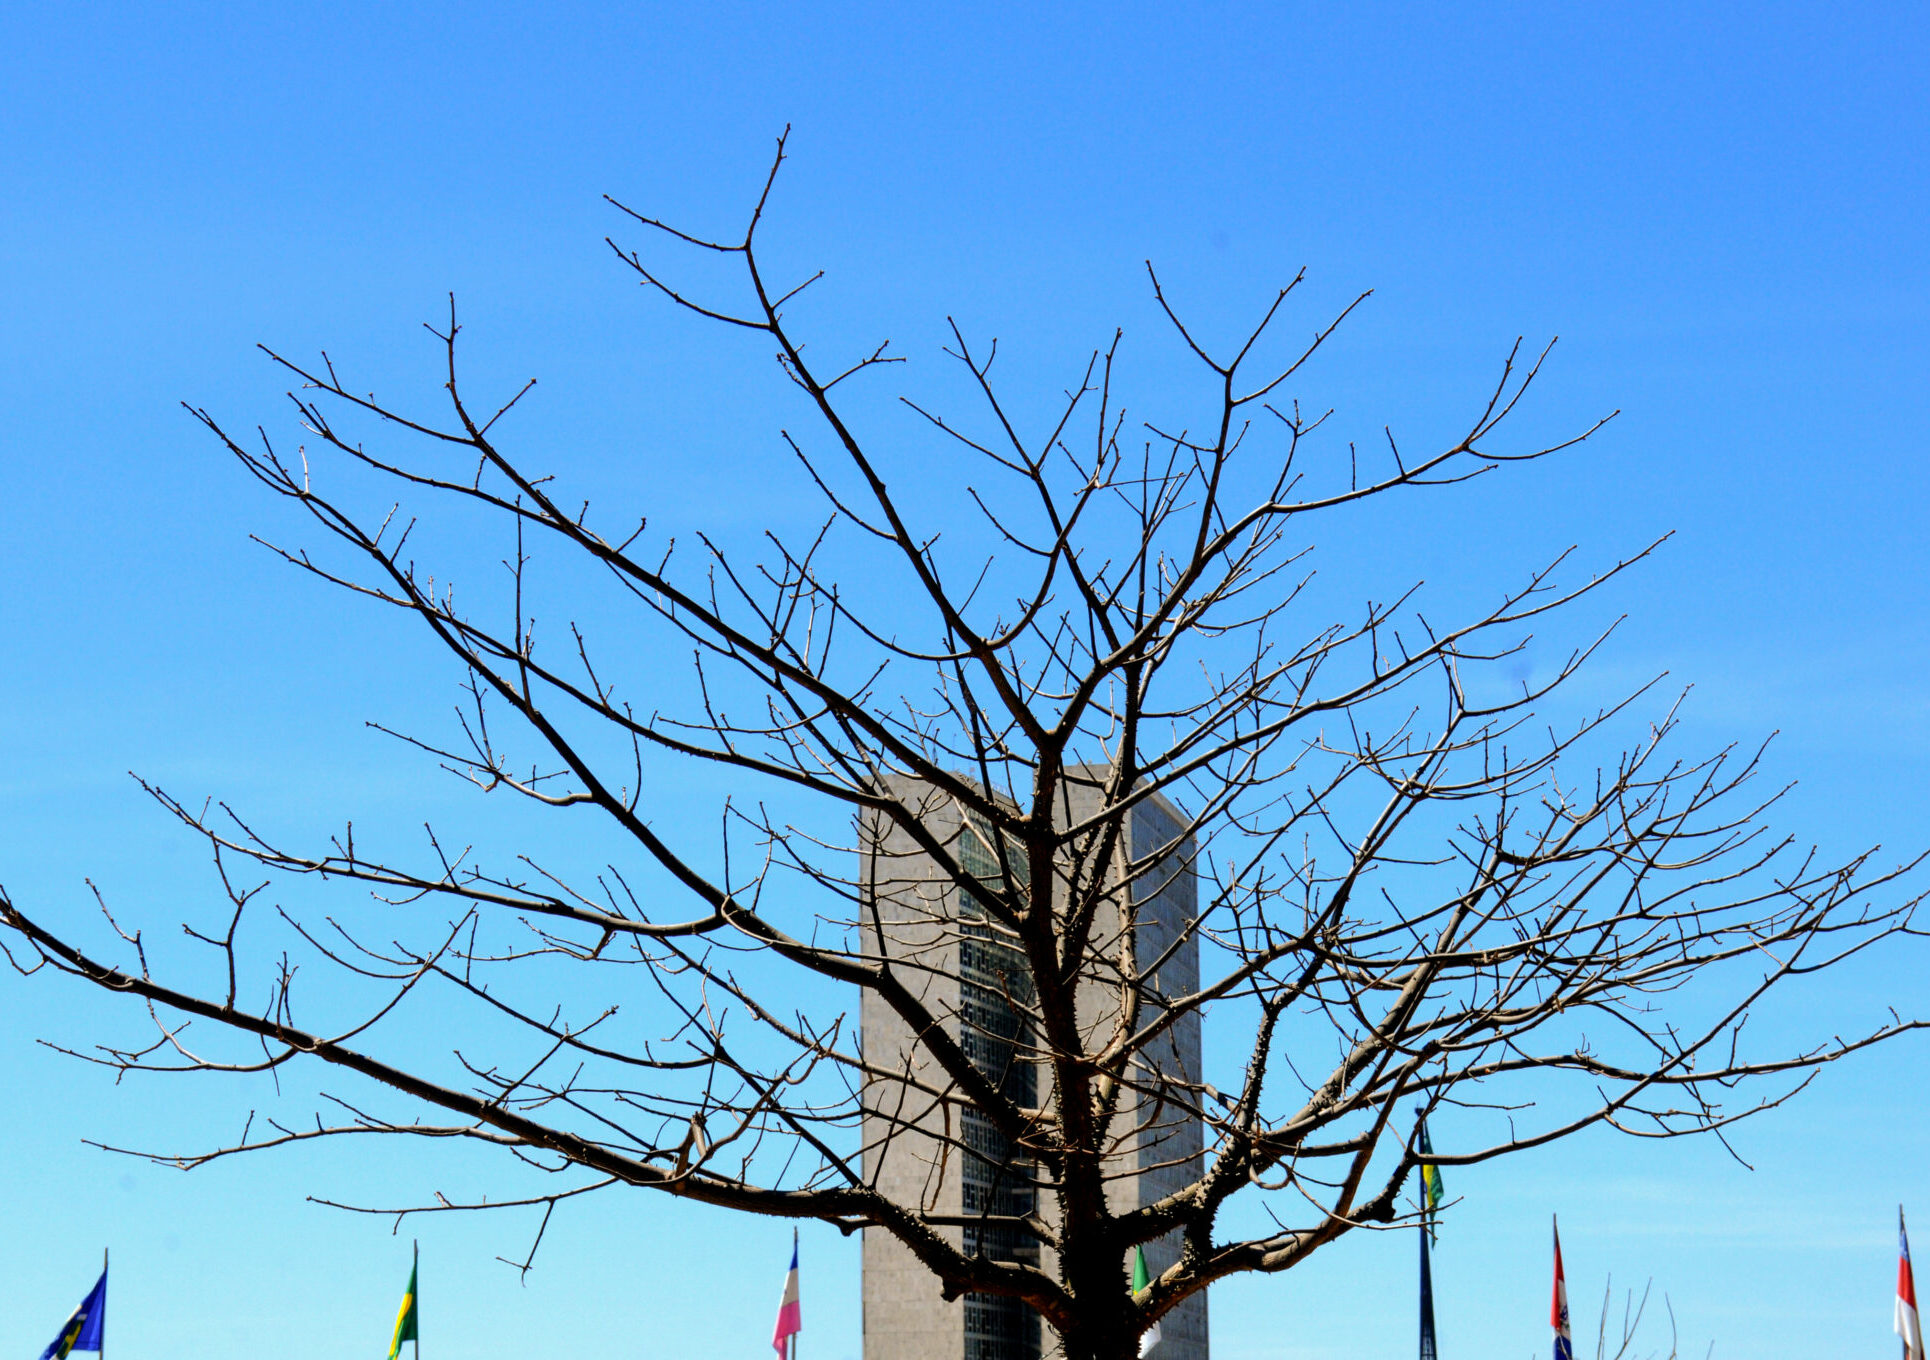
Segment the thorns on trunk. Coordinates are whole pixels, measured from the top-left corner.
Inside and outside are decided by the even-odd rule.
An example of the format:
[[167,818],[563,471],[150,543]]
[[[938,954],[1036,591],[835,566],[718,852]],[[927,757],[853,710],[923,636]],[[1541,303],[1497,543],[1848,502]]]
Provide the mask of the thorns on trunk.
[[[192,412],[249,473],[303,516],[312,545],[273,548],[293,568],[416,621],[468,687],[450,733],[403,739],[483,790],[621,838],[607,864],[548,863],[513,843],[375,851],[348,831],[324,846],[289,843],[237,809],[147,791],[212,853],[220,891],[189,933],[216,966],[203,978],[151,964],[141,931],[125,925],[97,952],[78,921],[0,896],[8,957],[141,999],[153,1033],[84,1055],[118,1070],[269,1072],[309,1059],[356,1074],[312,1124],[253,1121],[233,1143],[155,1158],[187,1168],[242,1151],[361,1133],[483,1141],[552,1178],[538,1193],[370,1212],[535,1207],[622,1185],[889,1238],[953,1298],[1013,1301],[1075,1360],[1130,1360],[1142,1331],[1232,1273],[1285,1270],[1355,1230],[1412,1222],[1413,1107],[1431,1113],[1437,1164],[1472,1165],[1606,1124],[1646,1138],[1714,1132],[1798,1092],[1825,1063],[1921,1025],[1894,1015],[1809,1047],[1757,1049],[1744,1026],[1789,983],[1911,929],[1915,895],[1868,855],[1830,861],[1767,829],[1757,752],[1677,753],[1675,709],[1645,689],[1599,706],[1569,693],[1598,636],[1525,685],[1503,679],[1529,638],[1649,552],[1590,570],[1558,558],[1466,618],[1434,617],[1413,593],[1314,618],[1309,545],[1317,524],[1356,533],[1375,504],[1486,476],[1581,443],[1601,422],[1547,448],[1513,443],[1509,423],[1547,358],[1511,349],[1456,437],[1429,451],[1338,447],[1288,390],[1349,310],[1317,322],[1307,346],[1274,344],[1297,277],[1233,345],[1204,340],[1148,268],[1203,404],[1166,420],[1128,410],[1120,336],[1080,362],[1049,420],[993,380],[994,349],[954,326],[948,351],[978,406],[965,414],[906,398],[925,443],[874,432],[839,403],[846,388],[901,360],[882,345],[821,364],[782,310],[804,285],[767,278],[759,241],[783,143],[741,239],[709,240],[622,207],[645,246],[610,245],[649,293],[774,351],[807,419],[783,438],[821,512],[801,536],[777,525],[758,545],[666,537],[637,505],[605,517],[539,464],[524,386],[498,408],[470,405],[455,307],[435,328],[447,413],[377,399],[322,359],[269,356],[293,380],[300,453]],[[462,599],[417,556],[414,529],[454,514],[493,523],[507,586]],[[372,892],[376,915],[277,915],[257,876]],[[722,257],[743,270],[736,301],[693,294],[658,262],[662,249]],[[729,784],[716,838],[690,836],[679,767]],[[432,1003],[461,1045],[442,1062],[399,1040],[396,1012]],[[897,488],[951,475],[954,455],[972,460],[941,524],[914,513]],[[542,630],[538,561],[577,583]],[[1165,1253],[1143,1295],[1128,1291],[1124,1262],[1149,1243]],[[1265,1204],[1272,1230],[1242,1236],[1224,1211],[1236,1199]],[[974,1193],[952,1208],[934,1192],[970,1162]],[[1123,1196],[1118,1185],[1152,1166],[1170,1190]]]

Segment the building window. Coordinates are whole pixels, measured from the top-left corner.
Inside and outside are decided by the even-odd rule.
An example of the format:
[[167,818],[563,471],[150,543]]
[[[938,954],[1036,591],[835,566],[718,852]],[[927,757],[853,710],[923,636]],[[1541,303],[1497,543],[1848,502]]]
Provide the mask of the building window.
[[[961,891],[959,912],[961,1005],[959,1020],[961,1045],[974,1066],[1016,1103],[1029,1107],[1037,1102],[1037,1072],[1026,1051],[1026,1019],[1021,1009],[1033,996],[1026,957],[987,922],[984,906],[975,893]],[[1037,1205],[1031,1165],[987,1118],[968,1108],[961,1118],[963,1212],[987,1217],[963,1229],[963,1250],[989,1259],[1037,1265],[1037,1239],[1012,1220],[1030,1215]],[[974,1293],[964,1299],[964,1360],[1037,1360],[1041,1353],[1041,1329],[1038,1317],[1018,1299]],[[960,867],[994,891],[1003,891],[1009,874],[1013,885],[1022,888],[1027,882],[1025,860],[1011,853],[1003,867],[989,848],[990,828],[976,823],[960,839]]]

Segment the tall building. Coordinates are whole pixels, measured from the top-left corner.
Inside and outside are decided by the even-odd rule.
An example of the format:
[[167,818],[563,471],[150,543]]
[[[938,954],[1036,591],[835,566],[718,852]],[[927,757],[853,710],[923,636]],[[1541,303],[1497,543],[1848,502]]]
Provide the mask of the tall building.
[[[867,827],[864,873],[868,942],[889,957],[902,978],[959,1041],[973,1064],[1023,1106],[1037,1105],[1046,1076],[1031,1062],[1021,1007],[1030,993],[1023,955],[993,932],[975,895],[957,888],[899,827]],[[1039,1188],[1035,1169],[988,1120],[971,1109],[946,1109],[905,1082],[880,1078],[864,1092],[864,1174],[891,1199],[920,1207],[935,1229],[966,1252],[1054,1268],[1033,1236],[1008,1220],[1036,1213],[1049,1221],[1054,1204]],[[946,1303],[936,1282],[898,1241],[882,1230],[866,1229],[863,1246],[864,1360],[1045,1360],[1054,1349],[1036,1317],[1015,1300],[975,1294]],[[1200,1175],[1204,1133],[1198,1119],[1159,1099],[1161,1080],[1200,1082],[1200,1034],[1197,1014],[1182,1017],[1150,1051],[1117,1120],[1121,1130],[1108,1164],[1108,1196],[1116,1212],[1153,1202]],[[1139,803],[1129,818],[1129,848],[1116,857],[1108,882],[1122,883],[1125,863],[1159,856],[1157,867],[1130,885],[1138,931],[1133,952],[1145,969],[1160,961],[1150,989],[1155,997],[1186,995],[1198,986],[1197,936],[1184,932],[1197,910],[1192,844],[1178,809],[1156,794]],[[947,1080],[915,1045],[903,1019],[868,991],[860,1015],[867,1062],[941,1090]],[[926,786],[906,783],[898,792],[925,805],[924,827],[948,845],[969,875],[996,882],[1000,870],[982,827],[969,831],[955,805]],[[1207,1311],[1203,1293],[1166,1315],[1152,1360],[1208,1360]],[[1115,990],[1096,982],[1079,996],[1080,1025],[1095,1037],[1111,1029]],[[1096,807],[1100,772],[1073,771],[1061,807],[1068,827]],[[1147,1262],[1155,1276],[1178,1257],[1177,1235],[1146,1244]],[[1102,913],[1095,935],[1100,953],[1125,923],[1117,909]]]

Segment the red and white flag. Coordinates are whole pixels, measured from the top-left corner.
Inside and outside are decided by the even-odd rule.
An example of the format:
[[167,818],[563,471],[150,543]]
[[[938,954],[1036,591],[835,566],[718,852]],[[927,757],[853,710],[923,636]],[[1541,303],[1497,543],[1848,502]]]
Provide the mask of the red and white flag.
[[1900,1251],[1894,1315],[1894,1330],[1902,1340],[1903,1360],[1924,1360],[1925,1355],[1917,1308],[1913,1274],[1901,1206],[1899,1212],[1899,1243]]
[[[1551,1308],[1551,1322],[1554,1332],[1553,1360],[1573,1360],[1572,1336],[1561,1249],[1557,1222],[1554,1229],[1554,1272]],[[1908,1357],[1908,1360],[1922,1360],[1919,1356]]]
[[781,1360],[789,1360],[792,1348],[792,1340],[802,1329],[797,1235],[794,1229],[793,1255],[788,1272],[772,1338],[772,1344]]

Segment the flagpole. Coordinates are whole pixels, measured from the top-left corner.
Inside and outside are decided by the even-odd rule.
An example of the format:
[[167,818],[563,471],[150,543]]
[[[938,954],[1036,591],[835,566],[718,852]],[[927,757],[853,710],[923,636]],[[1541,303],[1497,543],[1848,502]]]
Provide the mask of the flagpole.
[[416,1315],[415,1335],[414,1339],[415,1347],[414,1352],[415,1360],[420,1360],[420,1329],[419,1258],[419,1239],[412,1239],[412,1279],[416,1284],[416,1295],[412,1302]]
[[1432,1171],[1431,1148],[1426,1131],[1427,1108],[1424,1104],[1415,1106],[1416,1123],[1412,1146],[1423,1159],[1420,1163],[1420,1213],[1417,1227],[1419,1240],[1418,1319],[1418,1360],[1437,1360],[1429,1249],[1434,1207],[1429,1178]]
[[1437,1360],[1437,1346],[1436,1342],[1427,1228],[1424,1223],[1419,1229],[1420,1269],[1419,1328],[1419,1360]]
[[[104,1298],[101,1304],[102,1313],[100,1333],[100,1344],[99,1356],[104,1360],[105,1338]],[[109,1248],[103,1247],[103,1280],[107,1276],[109,1264]]]

